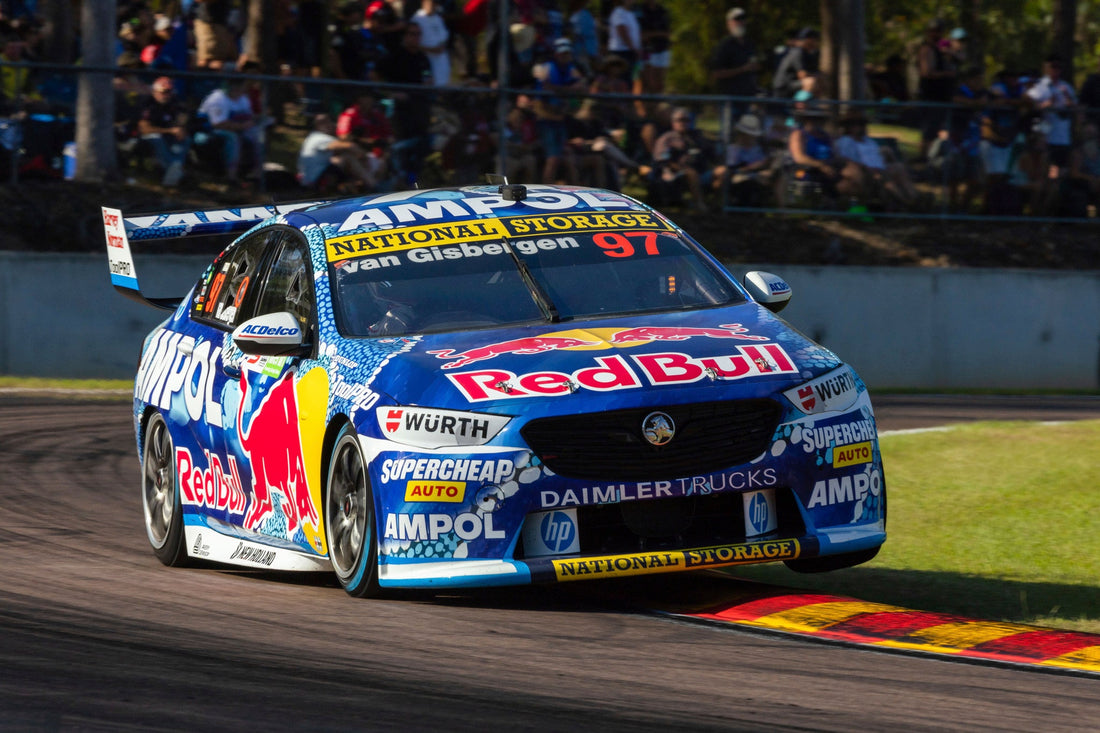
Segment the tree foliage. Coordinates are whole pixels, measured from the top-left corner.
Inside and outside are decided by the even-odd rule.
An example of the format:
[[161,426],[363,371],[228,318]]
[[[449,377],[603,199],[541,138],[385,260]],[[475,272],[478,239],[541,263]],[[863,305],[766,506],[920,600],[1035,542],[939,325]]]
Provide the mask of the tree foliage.
[[[866,61],[879,66],[893,53],[915,63],[915,52],[922,39],[927,21],[940,17],[949,28],[962,27],[971,35],[972,45],[981,50],[980,58],[971,59],[990,75],[1004,68],[1038,73],[1044,58],[1053,50],[1053,17],[1058,0],[953,0],[866,0]],[[773,48],[782,44],[789,30],[807,26],[821,28],[820,0],[785,0],[779,3],[762,0],[664,0],[672,16],[674,61],[669,74],[669,88],[681,93],[713,93],[707,79],[707,62],[715,45],[726,35],[725,11],[738,5],[749,13],[749,34],[766,59]],[[1078,1],[1073,63],[1078,87],[1086,74],[1097,71],[1100,48],[1100,3]]]

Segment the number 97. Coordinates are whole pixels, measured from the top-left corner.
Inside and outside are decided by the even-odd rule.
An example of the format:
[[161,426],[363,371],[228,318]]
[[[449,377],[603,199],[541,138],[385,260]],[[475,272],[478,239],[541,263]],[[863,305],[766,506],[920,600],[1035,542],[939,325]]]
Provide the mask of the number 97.
[[638,231],[640,232],[613,233],[605,232],[594,235],[594,242],[605,251],[606,256],[619,258],[634,256],[635,248],[630,238],[637,239],[641,237],[646,255],[658,255],[657,240],[657,233],[652,231]]

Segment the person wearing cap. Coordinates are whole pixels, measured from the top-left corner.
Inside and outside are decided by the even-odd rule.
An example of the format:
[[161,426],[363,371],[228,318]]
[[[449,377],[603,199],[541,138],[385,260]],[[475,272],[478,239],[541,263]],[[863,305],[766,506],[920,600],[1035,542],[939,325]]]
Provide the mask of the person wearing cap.
[[152,85],[152,95],[144,104],[138,120],[138,130],[142,141],[151,147],[154,155],[164,171],[161,184],[168,187],[175,187],[182,177],[190,143],[188,132],[188,116],[175,94],[173,82],[169,77],[158,77]]
[[762,143],[764,135],[764,128],[759,116],[754,114],[746,114],[741,116],[733,128],[734,140],[726,149],[726,166],[728,173],[728,199],[731,204],[739,206],[761,206],[765,203],[766,193],[772,184],[773,157]]
[[749,103],[746,98],[755,97],[758,91],[758,77],[761,67],[756,47],[747,32],[748,15],[744,9],[736,7],[729,10],[726,15],[727,34],[716,47],[708,63],[709,80],[719,94],[742,99],[729,100],[723,105],[722,118],[723,139],[727,139],[730,128],[739,115],[747,110]]
[[819,32],[813,28],[805,27],[798,32],[798,44],[790,49],[780,63],[773,77],[772,92],[774,97],[790,98],[802,88],[802,79],[819,71],[820,53]]
[[[918,50],[918,68],[919,72],[918,97],[920,101],[942,104],[950,102],[954,91],[957,71],[950,57],[940,46],[944,28],[943,22],[938,18],[929,21],[926,26],[925,38]],[[948,107],[926,107],[921,110],[922,124],[921,158],[926,157],[933,140],[937,138],[947,121]]]
[[428,57],[431,65],[432,83],[436,86],[444,86],[449,84],[451,75],[450,58],[447,48],[447,42],[450,35],[442,16],[438,11],[435,0],[421,0],[421,7],[412,18],[412,22],[418,25],[421,30],[420,46],[423,51]]
[[714,165],[715,145],[705,138],[701,131],[695,128],[692,112],[688,108],[678,107],[671,112],[672,129],[658,137],[654,144],[653,155],[657,188],[661,200],[653,202],[659,205],[667,201],[675,205],[686,187],[690,195],[692,208],[704,213],[707,209],[703,192],[707,187],[720,188],[725,180],[726,170],[724,164]]
[[573,59],[571,40],[563,37],[554,41],[554,56],[550,61],[540,64],[533,69],[537,89],[546,93],[535,96],[535,109],[539,135],[545,157],[542,182],[553,183],[559,179],[559,169],[564,165],[566,169],[566,181],[573,184],[577,179],[576,170],[571,157],[567,155],[566,144],[568,135],[567,122],[569,111],[567,98],[561,95],[568,92],[584,93],[584,77]]
[[961,69],[969,66],[968,53],[968,34],[964,28],[956,27],[948,34],[947,45],[947,51],[952,63],[956,69]]
[[736,7],[726,13],[726,20],[728,35],[720,41],[709,62],[709,79],[719,94],[740,97],[751,97],[757,94],[757,75],[761,69],[755,45],[747,33],[747,13],[742,8]]

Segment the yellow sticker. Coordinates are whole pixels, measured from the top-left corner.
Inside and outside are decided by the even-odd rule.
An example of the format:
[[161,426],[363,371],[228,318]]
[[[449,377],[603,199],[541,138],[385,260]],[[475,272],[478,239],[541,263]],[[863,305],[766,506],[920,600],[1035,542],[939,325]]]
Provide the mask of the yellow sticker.
[[459,503],[463,501],[465,492],[466,482],[424,481],[408,481],[406,487],[405,502],[422,502]]
[[833,466],[837,468],[871,462],[873,455],[871,443],[869,441],[843,446],[837,446],[833,448]]

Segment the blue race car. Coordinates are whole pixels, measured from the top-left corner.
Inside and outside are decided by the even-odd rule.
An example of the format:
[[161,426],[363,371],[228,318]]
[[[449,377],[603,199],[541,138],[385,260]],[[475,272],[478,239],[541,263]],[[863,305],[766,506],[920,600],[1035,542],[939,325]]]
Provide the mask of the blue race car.
[[[384,194],[340,201],[136,216],[103,209],[112,282],[121,293],[173,312],[144,342],[135,384],[134,413],[147,535],[157,557],[168,566],[198,558],[240,566],[296,571],[333,570],[348,593],[359,597],[395,587],[461,587],[571,581],[780,561],[808,573],[850,566],[872,559],[885,539],[886,494],[874,416],[865,386],[852,369],[774,315],[790,300],[790,286],[774,275],[751,271],[740,285],[690,237],[658,212],[624,195],[597,189],[506,184]],[[129,245],[172,237],[241,232],[181,299],[149,299],[140,290]]]

